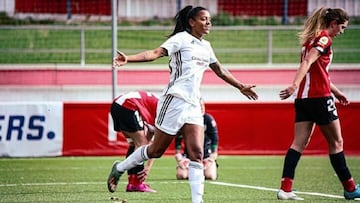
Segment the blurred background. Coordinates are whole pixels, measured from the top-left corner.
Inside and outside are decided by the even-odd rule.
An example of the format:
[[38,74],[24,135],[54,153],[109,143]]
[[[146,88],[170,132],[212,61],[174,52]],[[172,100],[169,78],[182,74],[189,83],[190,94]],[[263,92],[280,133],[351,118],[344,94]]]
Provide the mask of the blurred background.
[[[344,8],[351,17],[350,25],[346,31],[346,35],[334,40],[334,51],[333,70],[350,69],[350,73],[339,73],[333,77],[336,82],[344,83],[346,90],[354,100],[359,100],[358,93],[353,91],[353,82],[359,81],[359,78],[343,78],[354,75],[354,69],[358,69],[360,61],[360,0],[354,0],[226,0],[56,0],[0,0],[0,66],[1,70],[0,83],[1,87],[16,85],[15,89],[4,88],[7,96],[1,94],[0,100],[15,100],[19,98],[12,93],[28,94],[29,100],[84,101],[107,101],[119,93],[136,88],[145,88],[158,93],[167,82],[167,57],[151,63],[131,65],[124,67],[125,73],[111,73],[111,64],[115,48],[129,55],[143,50],[157,48],[173,30],[173,18],[178,10],[187,5],[202,6],[207,8],[211,13],[214,27],[206,39],[210,41],[220,61],[246,82],[258,84],[265,101],[278,100],[277,93],[279,89],[276,85],[288,84],[292,78],[286,75],[298,65],[300,48],[296,34],[300,31],[305,18],[313,11],[322,6]],[[243,97],[234,96],[224,85],[210,74],[204,78],[204,97],[209,101],[216,101],[221,98],[230,101],[237,101]],[[42,86],[41,90],[36,93],[53,94],[49,97],[43,96],[37,97],[29,86]],[[223,97],[212,94],[214,86],[225,91]],[[67,87],[60,90],[56,88],[49,92],[45,87],[60,87]],[[15,69],[17,77],[12,76]],[[112,25],[116,21],[116,28]],[[161,77],[152,77],[157,74]]]

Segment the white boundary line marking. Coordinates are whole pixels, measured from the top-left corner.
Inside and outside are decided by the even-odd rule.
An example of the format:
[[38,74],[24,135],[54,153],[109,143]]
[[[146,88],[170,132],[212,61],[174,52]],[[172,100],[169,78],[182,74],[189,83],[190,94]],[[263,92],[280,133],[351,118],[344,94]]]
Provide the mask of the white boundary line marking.
[[[52,183],[26,183],[6,184],[0,184],[0,187],[8,187],[27,186],[46,186],[67,185],[95,185],[106,184],[106,182],[56,182]],[[279,189],[270,188],[264,187],[239,184],[228,183],[222,182],[208,181],[205,183],[216,185],[235,187],[251,189],[257,190],[277,192]],[[344,197],[339,195],[335,195],[322,193],[314,192],[309,192],[293,191],[297,194],[302,194],[315,196],[330,197],[328,198],[344,199]],[[166,183],[164,184],[172,183],[170,184],[179,183],[187,183],[187,181],[159,181],[161,182],[156,181],[152,181],[150,182],[157,183]]]
[[[245,188],[259,190],[268,191],[272,191],[276,192],[280,189],[269,188],[257,186],[244,185],[240,184],[236,184],[221,182],[206,182],[208,183],[216,185],[228,186],[235,187]],[[313,192],[306,192],[294,191],[295,193],[300,194],[310,195],[317,196],[327,197],[331,198],[344,199],[344,197],[343,196],[328,194]]]

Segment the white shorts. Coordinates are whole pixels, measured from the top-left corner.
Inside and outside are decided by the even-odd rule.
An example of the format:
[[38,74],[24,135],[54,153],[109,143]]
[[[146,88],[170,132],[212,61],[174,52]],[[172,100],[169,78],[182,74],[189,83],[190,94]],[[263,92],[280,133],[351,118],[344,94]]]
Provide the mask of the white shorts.
[[176,97],[172,95],[166,95],[160,97],[158,102],[156,118],[155,122],[155,126],[162,131],[168,134],[175,136],[178,132],[183,126],[185,124],[195,124],[203,127],[203,115],[201,110],[200,101],[198,105],[191,104],[180,98]]

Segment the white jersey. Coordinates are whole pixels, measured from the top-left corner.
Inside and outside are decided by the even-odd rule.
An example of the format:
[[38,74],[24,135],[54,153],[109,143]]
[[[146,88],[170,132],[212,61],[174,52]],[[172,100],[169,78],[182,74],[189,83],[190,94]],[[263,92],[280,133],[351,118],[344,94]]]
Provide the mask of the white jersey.
[[208,68],[210,64],[217,62],[217,59],[209,42],[204,39],[200,40],[187,32],[183,31],[178,33],[171,37],[160,46],[166,49],[170,58],[169,66],[170,70],[170,80],[168,86],[164,89],[163,94],[166,95],[170,94],[183,99],[188,102],[199,106],[199,99],[201,98],[200,87],[204,72]]

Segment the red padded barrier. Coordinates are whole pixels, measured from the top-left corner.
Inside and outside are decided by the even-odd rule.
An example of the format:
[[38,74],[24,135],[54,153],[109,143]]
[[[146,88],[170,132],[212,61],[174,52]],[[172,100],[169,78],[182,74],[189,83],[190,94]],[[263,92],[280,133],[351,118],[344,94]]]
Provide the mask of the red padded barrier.
[[84,155],[89,155],[93,156],[100,155],[114,155],[118,153],[124,153],[124,151],[119,151],[119,147],[108,142],[108,128],[107,130],[108,115],[110,104],[66,104],[65,102],[64,107],[63,120],[64,118],[63,127],[63,156]]
[[[294,109],[292,103],[247,103],[237,104],[234,103],[230,104],[206,104],[207,112],[211,113],[216,119],[218,124],[220,141],[219,150],[221,154],[284,154],[290,145],[294,134]],[[342,130],[344,139],[344,146],[346,154],[360,154],[360,143],[359,143],[357,126],[360,120],[360,103],[353,103],[345,107],[337,103],[338,112],[342,126]],[[327,154],[327,143],[317,127],[316,128],[310,143],[304,153],[307,154]]]
[[[207,112],[213,115],[217,122],[219,133],[219,154],[226,155],[239,155],[243,154],[252,155],[275,155],[284,154],[291,143],[293,135],[294,116],[293,103],[263,103],[255,102],[253,103],[210,103],[206,104],[206,108]],[[108,115],[110,104],[88,104],[64,103],[64,134],[63,155],[66,156],[90,155],[94,156],[107,155],[124,155],[127,149],[127,145],[122,135],[117,135],[118,143],[108,141]],[[358,130],[357,126],[360,120],[360,103],[353,103],[348,106],[344,107],[337,104],[342,125],[344,141],[344,146],[346,154],[360,154],[360,143],[358,137]],[[305,154],[327,154],[327,145],[325,139],[320,133],[317,128]],[[174,154],[174,148],[173,143],[165,154]]]
[[[283,12],[284,0],[273,0],[269,2],[268,0],[255,0],[257,1],[251,0],[218,0],[218,8],[219,12],[226,12],[236,16],[282,16]],[[307,16],[307,1],[303,0],[288,0],[288,16]]]

